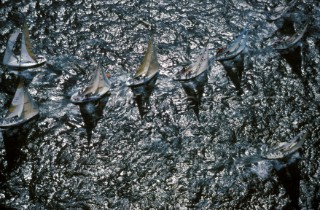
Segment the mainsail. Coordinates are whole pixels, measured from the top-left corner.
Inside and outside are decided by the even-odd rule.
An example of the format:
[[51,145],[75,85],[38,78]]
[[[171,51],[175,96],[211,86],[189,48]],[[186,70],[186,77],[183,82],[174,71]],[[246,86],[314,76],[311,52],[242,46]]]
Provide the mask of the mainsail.
[[24,84],[23,80],[20,80],[20,81],[13,99],[10,107],[7,113],[6,118],[20,117],[27,120],[36,115],[40,112],[38,106],[33,100],[29,92],[24,88]]
[[237,38],[225,49],[224,49],[216,54],[216,60],[218,60],[218,61],[231,59],[238,55],[239,54],[246,48],[246,44],[248,37],[248,31],[246,27]]
[[25,90],[24,95],[24,102],[23,115],[23,119],[29,119],[38,114],[39,113],[39,109],[38,105],[34,102],[30,94],[27,90]]
[[193,73],[194,75],[198,75],[208,68],[208,51],[206,46],[202,51],[200,55],[197,59],[195,63],[194,64],[190,66],[190,70],[194,72]]
[[176,80],[181,80],[179,81],[188,80],[194,78],[198,76],[207,70],[209,66],[209,58],[207,45],[201,50],[200,54],[195,61],[185,68],[181,69],[176,75],[175,81]]
[[82,95],[94,94],[99,93],[103,93],[108,91],[110,84],[104,73],[102,72],[100,68],[97,68],[97,69],[94,74],[87,87],[83,90]]
[[34,54],[32,53],[31,48],[32,47],[31,44],[29,36],[29,33],[26,25],[25,24],[22,28],[22,35],[21,52],[21,60],[24,62],[36,62],[36,58]]
[[149,41],[147,50],[144,58],[142,63],[134,76],[135,78],[141,76],[151,76],[157,73],[159,68],[159,65],[156,53],[156,50],[153,44],[153,36],[152,36]]
[[13,52],[13,49],[17,40],[18,35],[19,37],[20,31],[18,28],[13,34],[12,33],[8,41],[7,46],[3,60],[3,64],[6,65],[10,63],[14,60],[18,60],[17,59]]

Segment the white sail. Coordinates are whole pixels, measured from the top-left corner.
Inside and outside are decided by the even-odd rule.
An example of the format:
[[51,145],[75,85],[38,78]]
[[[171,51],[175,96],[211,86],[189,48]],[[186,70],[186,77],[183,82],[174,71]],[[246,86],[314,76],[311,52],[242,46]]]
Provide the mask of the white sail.
[[199,75],[209,68],[209,60],[208,49],[206,45],[201,51],[200,54],[195,61],[190,65],[185,68],[184,68],[179,72],[177,74],[177,80],[184,80],[193,78]]
[[13,52],[13,48],[17,40],[17,38],[20,32],[20,30],[16,30],[13,34],[12,33],[7,43],[7,45],[5,53],[3,60],[3,64],[6,65],[12,62],[13,60],[17,60],[17,59]]
[[99,69],[97,69],[94,74],[87,87],[86,87],[82,93],[83,95],[94,94],[98,88],[99,84],[99,78],[100,73]]
[[39,113],[39,109],[38,106],[33,100],[29,92],[25,88],[24,95],[24,101],[23,112],[23,116],[22,114],[23,119],[27,119],[26,120],[31,118]]
[[195,64],[194,74],[197,75],[201,73],[208,68],[208,51],[206,46],[202,51],[200,55]]
[[111,85],[109,81],[106,77],[106,76],[103,71],[99,70],[99,83],[97,92],[100,93],[104,93],[108,91],[110,87],[110,85]]
[[145,76],[149,76],[153,75],[158,72],[159,67],[159,63],[158,62],[155,48],[153,44],[153,37],[151,37],[148,44],[148,48],[146,52],[145,56],[142,63],[138,69],[134,77]]
[[24,92],[23,81],[20,81],[19,85],[18,86],[11,104],[7,113],[6,118],[10,118],[18,116],[19,117],[20,117],[23,111],[24,101]]
[[29,34],[27,27],[24,25],[22,29],[22,35],[21,52],[21,61],[23,62],[27,62],[36,63],[36,59],[34,55],[31,50],[31,45],[30,41]]

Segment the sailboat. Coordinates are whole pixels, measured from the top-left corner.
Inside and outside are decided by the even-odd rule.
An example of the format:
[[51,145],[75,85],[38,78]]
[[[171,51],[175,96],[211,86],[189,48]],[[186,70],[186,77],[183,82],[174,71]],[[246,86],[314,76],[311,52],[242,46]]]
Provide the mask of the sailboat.
[[138,107],[141,118],[147,113],[150,108],[149,99],[155,87],[156,82],[159,74],[159,65],[158,61],[155,47],[153,43],[153,36],[149,39],[148,47],[141,64],[134,75],[126,81],[126,85],[131,88],[134,96],[133,97]]
[[206,45],[202,50],[198,58],[192,64],[185,68],[184,68],[177,73],[175,78],[173,79],[180,82],[187,95],[187,98],[189,106],[192,107],[197,118],[199,121],[199,107],[201,103],[202,96],[204,91],[204,87],[208,80],[208,77],[207,77],[210,66],[209,65],[209,60],[208,49]]
[[238,96],[242,94],[241,83],[242,75],[244,68],[244,53],[246,49],[246,45],[248,37],[248,30],[246,27],[240,34],[230,45],[223,49],[218,50],[214,59],[220,62],[223,66],[226,72],[226,74],[232,82],[236,88],[238,92]]
[[22,78],[19,83],[10,107],[5,117],[6,118],[1,119],[0,122],[0,127],[2,128],[6,128],[20,125],[30,120],[39,114],[39,109],[37,104],[35,103],[27,89],[24,86],[24,82]]
[[230,45],[225,48],[219,49],[217,53],[216,52],[215,60],[220,61],[229,60],[234,58],[240,54],[246,48],[246,44],[248,37],[248,30],[246,27],[240,34]]
[[288,142],[280,143],[279,145],[275,147],[265,154],[262,155],[263,158],[270,159],[280,159],[292,154],[300,148],[301,148],[308,134],[308,132],[309,131],[305,130],[301,132],[296,136],[289,141]]
[[301,40],[307,30],[308,24],[306,24],[303,28],[287,39],[283,41],[279,41],[273,44],[273,49],[274,49],[279,52],[281,56],[285,59],[291,68],[292,72],[299,76],[302,80],[306,89],[308,89],[307,85],[308,83],[306,79],[302,77],[302,69],[301,71],[303,55],[302,52],[302,44]]
[[134,76],[127,81],[127,86],[133,88],[143,85],[145,85],[152,81],[156,80],[157,77],[159,73],[159,65],[157,57],[156,50],[153,43],[153,36],[151,36],[151,37],[148,44],[148,48],[146,52],[142,63],[139,67]]
[[306,26],[302,29],[301,30],[296,32],[296,33],[286,40],[282,42],[275,43],[273,46],[274,49],[277,50],[282,51],[287,50],[292,47],[296,46],[296,45],[301,39],[305,33],[308,26],[308,24],[306,24]]
[[109,93],[111,87],[111,83],[110,82],[107,78],[104,72],[103,72],[99,66],[93,74],[91,79],[89,83],[86,87],[79,91],[73,94],[71,98],[71,102],[75,104],[78,104],[90,102],[97,100],[101,98],[105,95]]
[[209,61],[208,50],[207,46],[205,46],[200,54],[200,55],[196,60],[196,61],[187,67],[182,68],[176,75],[177,76],[173,79],[177,81],[184,82],[190,80],[195,79],[201,75],[203,75],[207,76],[207,71],[209,68]]
[[272,14],[268,15],[267,19],[271,21],[273,21],[277,20],[282,17],[299,1],[297,0],[292,0],[286,7],[280,6],[276,8],[275,9]]
[[9,38],[3,60],[3,64],[9,67],[9,68],[18,69],[33,68],[41,66],[46,63],[46,59],[44,57],[39,55],[37,56],[34,55],[31,49],[31,44],[29,36],[29,33],[26,25],[23,25],[21,29],[17,29]]

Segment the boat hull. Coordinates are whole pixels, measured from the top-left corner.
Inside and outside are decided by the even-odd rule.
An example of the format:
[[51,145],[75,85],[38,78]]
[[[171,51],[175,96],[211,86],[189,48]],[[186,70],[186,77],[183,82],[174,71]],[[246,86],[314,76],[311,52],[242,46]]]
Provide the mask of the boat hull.
[[19,69],[23,70],[29,68],[36,68],[41,66],[45,64],[47,60],[44,57],[40,56],[42,57],[38,57],[37,60],[39,62],[20,62],[19,60],[13,61],[9,63],[5,64],[7,67],[17,70],[21,70]]
[[7,119],[7,118],[1,120],[0,123],[0,128],[6,129],[7,128],[16,127],[26,123],[33,119],[34,119],[39,116],[39,113],[27,119],[20,118],[16,119],[17,120],[11,118]]
[[207,82],[207,78],[208,70],[207,68],[206,70],[201,73],[201,74],[188,78],[174,78],[175,81],[178,81],[183,84],[194,83],[199,83],[199,84]]
[[82,104],[96,101],[109,94],[111,93],[108,91],[100,94],[96,94],[91,96],[85,97],[87,96],[83,96],[78,92],[72,95],[70,99],[72,103],[78,105]]
[[141,87],[147,85],[151,83],[155,80],[156,80],[159,74],[159,72],[158,72],[153,75],[149,77],[148,78],[144,77],[140,79],[138,79],[132,78],[127,81],[126,85],[131,88],[136,88]]

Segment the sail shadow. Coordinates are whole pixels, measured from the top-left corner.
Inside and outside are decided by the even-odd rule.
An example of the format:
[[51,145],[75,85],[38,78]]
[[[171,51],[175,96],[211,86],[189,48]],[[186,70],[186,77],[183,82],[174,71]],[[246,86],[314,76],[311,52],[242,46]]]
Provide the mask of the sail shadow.
[[105,95],[99,99],[98,100],[79,104],[80,112],[84,122],[87,135],[88,146],[89,145],[90,145],[92,137],[92,133],[93,129],[97,126],[99,120],[102,119],[104,109],[108,101],[110,94],[106,94],[108,95]]
[[136,86],[131,86],[131,89],[133,93],[133,98],[137,105],[141,119],[143,119],[144,115],[150,111],[150,97],[153,92],[156,85],[157,77],[158,79],[158,74],[157,74],[147,82],[142,85]]
[[227,76],[231,81],[235,87],[239,96],[240,95],[243,93],[241,86],[242,75],[244,70],[244,54],[240,54],[235,57],[235,58],[228,60],[221,60],[220,62],[223,66],[225,70]]
[[207,75],[207,71],[204,72],[193,80],[181,81],[180,82],[187,96],[187,100],[188,104],[193,110],[199,122],[199,108],[201,104],[201,100],[203,96],[204,90],[204,88],[207,83],[208,79]]
[[299,205],[300,189],[300,182],[301,178],[299,166],[299,162],[300,156],[298,151],[290,156],[284,159],[272,161],[275,170],[280,182],[284,188],[291,201],[291,202],[286,205],[283,209],[300,209]]
[[5,157],[7,164],[6,170],[8,174],[20,166],[27,157],[26,153],[22,151],[22,148],[26,146],[28,142],[28,137],[32,129],[36,124],[39,118],[39,115],[25,123],[16,126],[12,126],[2,130],[4,145],[5,150],[6,154]]
[[297,76],[302,83],[303,84],[304,92],[307,95],[311,93],[312,93],[312,91],[309,85],[308,79],[303,76],[302,73],[302,56],[303,58],[302,52],[302,48],[301,44],[299,44],[295,46],[286,51],[280,53],[281,57],[283,57],[290,67],[293,74],[297,75]]

